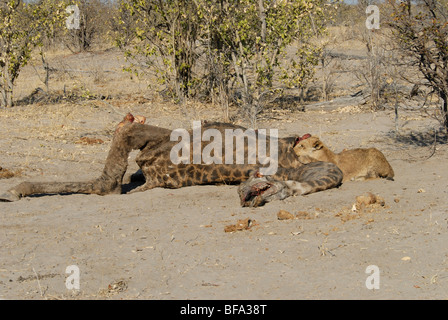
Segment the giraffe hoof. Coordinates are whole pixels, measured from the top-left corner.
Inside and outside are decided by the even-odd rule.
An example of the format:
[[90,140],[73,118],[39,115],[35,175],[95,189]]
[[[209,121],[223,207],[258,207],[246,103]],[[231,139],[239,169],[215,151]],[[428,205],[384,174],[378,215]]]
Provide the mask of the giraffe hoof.
[[20,197],[9,191],[7,191],[7,192],[0,195],[0,202],[12,202],[20,200]]

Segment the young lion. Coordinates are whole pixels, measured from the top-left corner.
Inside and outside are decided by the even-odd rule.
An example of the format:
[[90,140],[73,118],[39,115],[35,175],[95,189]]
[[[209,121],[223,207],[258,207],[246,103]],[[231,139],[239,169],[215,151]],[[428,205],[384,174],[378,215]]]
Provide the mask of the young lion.
[[375,148],[364,149],[360,148],[349,150],[345,150],[338,154],[334,153],[330,150],[316,137],[312,136],[307,137],[299,140],[294,147],[294,151],[299,158],[299,161],[304,164],[319,161],[330,162],[335,164],[340,168],[344,175],[343,182],[353,180],[363,180],[379,178],[385,178],[389,180],[393,180],[394,172],[392,168],[381,151]]

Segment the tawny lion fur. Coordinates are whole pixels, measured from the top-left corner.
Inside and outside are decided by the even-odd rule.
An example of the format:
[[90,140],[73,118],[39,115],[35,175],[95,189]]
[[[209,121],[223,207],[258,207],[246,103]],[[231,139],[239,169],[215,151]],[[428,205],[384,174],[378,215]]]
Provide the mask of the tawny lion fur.
[[349,150],[345,150],[337,154],[333,152],[317,137],[313,136],[302,140],[294,146],[294,151],[299,158],[299,161],[304,164],[319,161],[330,162],[335,164],[343,171],[343,182],[354,180],[363,180],[379,178],[384,178],[392,181],[394,176],[394,171],[382,152],[375,148],[358,148]]

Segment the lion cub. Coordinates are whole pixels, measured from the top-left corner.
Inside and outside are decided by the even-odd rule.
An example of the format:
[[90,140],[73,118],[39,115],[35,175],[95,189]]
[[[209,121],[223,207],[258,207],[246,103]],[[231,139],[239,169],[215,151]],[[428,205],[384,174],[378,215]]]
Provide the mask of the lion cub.
[[381,151],[375,148],[364,149],[360,148],[349,150],[345,150],[338,154],[334,153],[325,146],[317,137],[311,136],[302,139],[294,146],[294,150],[301,163],[305,164],[318,161],[331,162],[337,165],[343,173],[343,182],[353,180],[362,180],[380,178],[385,178],[389,180],[393,180],[394,172],[392,168]]

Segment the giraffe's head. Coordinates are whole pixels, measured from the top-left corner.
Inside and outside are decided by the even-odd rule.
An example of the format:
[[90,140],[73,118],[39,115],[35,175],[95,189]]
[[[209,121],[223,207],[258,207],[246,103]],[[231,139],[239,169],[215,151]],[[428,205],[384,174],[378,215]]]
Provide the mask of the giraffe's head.
[[257,207],[262,206],[266,203],[278,199],[283,199],[287,197],[287,189],[285,184],[280,181],[275,180],[269,176],[264,176],[258,171],[251,172],[248,180],[240,184],[238,189],[238,193],[240,197],[241,205],[244,207]]

